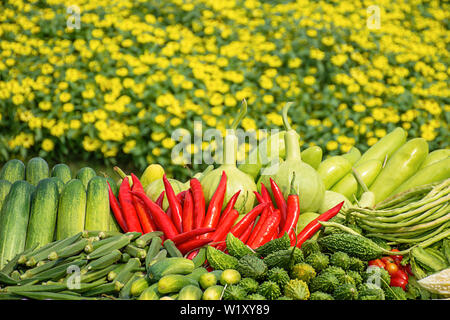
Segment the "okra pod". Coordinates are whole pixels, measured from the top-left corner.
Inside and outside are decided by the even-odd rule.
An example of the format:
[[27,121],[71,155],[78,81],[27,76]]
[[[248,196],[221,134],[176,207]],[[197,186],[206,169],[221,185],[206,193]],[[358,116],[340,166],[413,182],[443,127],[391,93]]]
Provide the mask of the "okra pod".
[[54,293],[56,292],[24,292],[20,291],[15,294],[28,298],[36,300],[88,300],[88,298],[64,292]]
[[137,258],[141,260],[145,259],[146,255],[146,251],[144,249],[140,248],[137,247],[131,244],[128,244],[123,251],[133,257]]
[[116,285],[116,290],[119,291],[122,289],[125,284],[132,276],[136,269],[140,267],[140,260],[137,258],[131,258],[126,264],[124,268],[120,271],[114,281],[113,281]]
[[134,282],[138,280],[138,279],[145,278],[143,274],[140,272],[135,272],[132,276],[123,287],[120,291],[119,296],[119,298],[124,299],[128,299],[132,296],[131,292],[132,288]]
[[65,258],[76,255],[83,251],[85,247],[89,242],[89,240],[84,238],[64,248],[62,248],[58,250],[53,251],[48,255],[48,259],[51,260],[56,260],[59,258]]
[[121,263],[123,264],[115,265],[114,267],[107,275],[108,282],[109,281],[113,281],[124,267],[125,267],[126,263]]
[[178,249],[172,240],[168,239],[166,239],[163,244],[164,248],[166,249],[169,256],[172,257],[183,257],[183,255],[179,249],[178,251]]
[[65,284],[42,284],[38,285],[32,285],[14,286],[10,286],[3,289],[7,292],[15,293],[23,291],[28,292],[45,292],[43,291],[55,292],[62,291],[67,289],[67,285]]
[[26,256],[31,253],[36,249],[36,245],[35,247],[31,248],[28,249],[23,252],[18,254],[13,258],[5,264],[5,265],[0,271],[2,273],[8,275],[20,264],[22,264],[27,261],[26,260]]
[[96,270],[103,269],[117,262],[121,257],[122,254],[118,249],[114,250],[110,253],[103,256],[95,260],[92,260],[86,267],[87,270]]
[[88,283],[93,282],[106,277],[108,273],[115,269],[116,268],[115,264],[100,270],[93,270],[81,275],[80,282],[83,283]]
[[162,247],[162,239],[159,237],[154,237],[156,238],[152,238],[146,256],[145,265],[146,267],[150,264],[149,263],[160,251]]
[[153,231],[155,232],[150,232],[143,235],[136,239],[135,242],[136,246],[140,248],[144,248],[148,245],[149,245],[153,238],[157,237],[161,237],[163,234],[163,232],[159,231]]
[[18,283],[18,281],[12,278],[8,275],[1,272],[0,273],[0,284],[13,285],[19,284]]
[[75,266],[80,268],[86,264],[88,262],[85,260],[76,260],[78,261],[74,261],[66,262],[62,264],[48,270],[42,272],[31,278],[31,279],[36,280],[42,281],[51,280],[57,280],[63,277],[67,274],[67,269],[71,266]]
[[87,255],[87,259],[89,260],[96,259],[109,253],[114,250],[119,250],[121,249],[130,243],[130,237],[125,235],[123,236],[122,236],[118,239],[102,246],[96,249],[91,253]]
[[155,263],[161,260],[166,258],[168,254],[167,250],[166,249],[162,249],[150,260],[147,266],[148,269],[151,266]]

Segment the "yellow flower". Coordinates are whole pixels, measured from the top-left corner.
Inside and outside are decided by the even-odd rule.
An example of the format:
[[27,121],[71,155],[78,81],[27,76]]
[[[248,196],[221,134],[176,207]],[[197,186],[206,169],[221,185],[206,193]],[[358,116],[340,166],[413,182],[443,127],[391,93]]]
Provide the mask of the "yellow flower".
[[336,150],[338,148],[338,144],[337,142],[332,140],[333,141],[328,141],[326,144],[326,149],[330,151]]
[[370,137],[367,141],[368,146],[371,146],[375,144],[378,140],[378,138],[374,137]]
[[54,148],[54,142],[51,140],[47,138],[43,140],[41,146],[44,151],[49,152],[53,150]]
[[305,76],[303,80],[305,85],[310,86],[314,84],[315,82],[315,78],[312,76]]
[[152,149],[152,154],[155,156],[160,156],[161,154],[161,149],[157,147],[156,147]]
[[68,102],[71,98],[71,94],[67,92],[64,92],[60,94],[59,99],[62,103]]
[[51,102],[49,101],[41,101],[38,105],[41,110],[46,111],[50,110],[52,106]]
[[172,118],[170,121],[170,125],[174,127],[176,127],[180,125],[181,123],[181,119],[180,119],[176,117]]
[[74,105],[71,103],[65,103],[63,106],[63,111],[67,113],[69,113],[73,111],[74,109]]

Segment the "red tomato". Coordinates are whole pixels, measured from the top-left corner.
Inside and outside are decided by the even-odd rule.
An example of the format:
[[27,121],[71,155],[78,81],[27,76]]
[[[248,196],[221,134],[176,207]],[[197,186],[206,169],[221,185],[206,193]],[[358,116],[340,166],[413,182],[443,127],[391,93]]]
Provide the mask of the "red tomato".
[[396,287],[400,287],[404,290],[406,290],[407,280],[403,279],[399,277],[392,277],[390,281],[390,286]]
[[399,268],[395,273],[391,274],[391,277],[395,278],[399,278],[404,280],[408,282],[409,278],[407,272],[406,273],[403,269]]
[[386,257],[382,257],[381,260],[381,261],[387,265],[389,263],[394,263],[394,259],[393,258],[389,256],[384,256]]
[[381,268],[385,268],[385,263],[379,259],[377,259],[369,261],[368,265],[371,266],[376,266]]
[[395,263],[391,262],[387,262],[386,265],[385,269],[386,269],[391,276],[392,276],[397,273],[400,269],[399,268]]
[[[402,261],[403,256],[401,255],[396,255],[392,256],[392,258],[395,262],[397,265],[400,264],[401,260]],[[396,249],[392,249],[391,251],[397,252],[400,250]]]

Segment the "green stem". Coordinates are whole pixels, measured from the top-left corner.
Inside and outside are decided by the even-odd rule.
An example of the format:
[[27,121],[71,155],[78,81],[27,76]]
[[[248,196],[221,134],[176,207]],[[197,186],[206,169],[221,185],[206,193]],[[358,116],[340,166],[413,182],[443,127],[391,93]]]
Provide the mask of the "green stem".
[[236,130],[239,124],[245,116],[247,112],[247,103],[245,99],[243,99],[242,104],[242,106],[239,114],[234,120],[230,128],[233,130]]
[[365,192],[369,192],[369,190],[367,186],[364,182],[361,176],[355,169],[356,168],[352,168],[353,174],[355,177],[358,183],[362,188],[364,191]]
[[287,102],[283,108],[282,110],[282,114],[283,124],[285,128],[286,131],[292,130],[292,129],[289,122],[288,115],[288,111],[290,107],[293,103],[291,102]]

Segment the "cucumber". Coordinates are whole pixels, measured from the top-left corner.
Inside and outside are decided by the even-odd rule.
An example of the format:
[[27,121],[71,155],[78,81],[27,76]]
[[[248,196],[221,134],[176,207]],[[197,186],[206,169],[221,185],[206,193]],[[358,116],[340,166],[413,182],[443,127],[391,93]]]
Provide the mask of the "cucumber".
[[107,176],[105,178],[109,184],[114,195],[117,197],[118,195],[119,188],[116,181],[111,177]]
[[163,245],[164,247],[167,251],[170,257],[183,257],[183,254],[178,249],[175,245],[173,241],[169,239],[168,239],[164,241]]
[[159,293],[163,294],[174,293],[178,292],[184,287],[188,285],[193,285],[198,287],[198,282],[184,275],[180,274],[170,274],[162,277],[158,282],[158,289]]
[[72,179],[65,185],[59,201],[56,234],[56,239],[64,239],[84,230],[85,220],[86,198],[86,192],[81,181],[77,179]]
[[138,300],[159,300],[161,296],[159,292],[158,291],[158,283],[154,283],[143,291],[139,297]]
[[202,300],[219,300],[221,299],[224,288],[224,286],[220,285],[215,285],[209,287],[204,291],[202,296]]
[[55,182],[57,186],[58,190],[58,194],[60,195],[61,194],[64,187],[64,184],[60,178],[56,177],[52,177],[48,178],[48,179]]
[[48,178],[40,181],[37,186],[31,204],[31,210],[26,239],[25,249],[28,249],[34,246],[40,247],[53,241],[55,232],[57,217],[59,196],[58,189],[56,182]]
[[139,278],[134,281],[133,282],[131,286],[130,291],[131,296],[132,296],[136,297],[141,295],[143,291],[149,287],[150,283],[147,277],[143,277]]
[[89,167],[84,167],[80,169],[77,172],[75,177],[81,181],[87,190],[88,184],[93,177],[97,176],[95,170]]
[[20,180],[25,180],[25,172],[26,170],[25,165],[21,160],[17,159],[12,159],[8,161],[7,161],[0,171],[0,179],[10,181],[8,182],[13,183]]
[[2,207],[4,202],[4,201],[10,190],[12,183],[7,180],[0,180],[0,211]]
[[17,181],[14,182],[8,195],[6,198],[0,214],[0,270],[10,260],[25,249],[25,242],[30,211],[31,199],[34,188],[32,185],[25,181]]
[[86,206],[86,210],[85,229],[89,231],[90,230],[99,230],[108,231],[110,227],[110,209],[108,191],[108,187],[105,179],[99,176],[94,176],[89,182],[87,187]]
[[39,181],[49,177],[49,168],[48,164],[43,158],[39,157],[34,157],[27,162],[26,169],[26,181],[35,186],[37,186],[37,185]]
[[198,281],[202,289],[206,289],[217,284],[220,278],[220,275],[219,277],[211,272],[209,272],[201,275],[197,281]]
[[54,166],[53,167],[51,171],[51,177],[57,177],[61,179],[61,180],[64,184],[71,180],[72,178],[71,170],[70,170],[69,166],[63,163],[59,163]]
[[185,275],[191,273],[194,269],[194,263],[190,260],[185,258],[179,257],[168,257],[170,258],[163,259],[151,265],[148,270],[148,275],[149,279],[153,281],[157,281],[163,277],[167,275],[174,274],[183,274]]
[[203,293],[203,292],[198,286],[192,285],[187,285],[182,288],[179,293],[177,300],[201,300]]
[[191,278],[197,281],[199,281],[200,278],[203,274],[208,273],[207,269],[203,267],[197,267],[190,273],[186,275],[186,276]]

